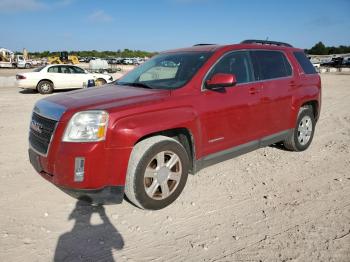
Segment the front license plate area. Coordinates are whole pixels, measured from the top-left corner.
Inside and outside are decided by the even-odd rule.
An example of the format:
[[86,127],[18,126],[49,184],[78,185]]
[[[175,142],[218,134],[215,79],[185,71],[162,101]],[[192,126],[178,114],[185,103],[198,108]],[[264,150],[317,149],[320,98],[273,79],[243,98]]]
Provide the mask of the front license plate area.
[[43,171],[43,169],[40,162],[39,155],[34,152],[33,150],[29,149],[29,158],[30,162],[36,171],[39,173]]

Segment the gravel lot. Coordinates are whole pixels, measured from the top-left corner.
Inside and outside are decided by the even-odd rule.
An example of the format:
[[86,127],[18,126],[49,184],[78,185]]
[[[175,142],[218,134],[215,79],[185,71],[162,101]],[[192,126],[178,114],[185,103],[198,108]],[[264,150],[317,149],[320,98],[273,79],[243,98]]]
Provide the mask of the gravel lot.
[[[154,212],[140,210],[125,201],[120,205],[97,207],[85,206],[63,193],[40,177],[29,164],[27,153],[27,140],[29,121],[34,103],[43,96],[35,93],[22,91],[14,87],[0,85],[0,208],[0,261],[63,261],[68,251],[76,253],[77,261],[145,261],[350,261],[350,75],[324,74],[322,78],[323,84],[323,106],[313,142],[309,150],[301,153],[292,153],[273,147],[265,148],[205,169],[195,176],[190,176],[184,191],[178,200],[166,209]],[[0,72],[3,77],[6,70]]]

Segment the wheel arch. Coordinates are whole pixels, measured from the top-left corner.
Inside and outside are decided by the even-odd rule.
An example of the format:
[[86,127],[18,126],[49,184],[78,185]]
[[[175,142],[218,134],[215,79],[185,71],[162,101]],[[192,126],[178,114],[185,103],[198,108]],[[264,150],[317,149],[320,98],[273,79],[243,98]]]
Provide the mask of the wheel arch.
[[159,131],[148,134],[143,136],[136,141],[134,145],[148,138],[159,135],[169,137],[174,139],[178,141],[185,149],[188,155],[190,164],[190,173],[194,173],[195,150],[194,138],[192,133],[189,129],[184,127],[179,127],[181,128],[176,128]]
[[[104,85],[108,83],[108,82],[105,78],[101,77],[97,77],[94,81],[95,81],[95,85],[98,86]],[[98,85],[97,82],[100,82]]]
[[319,104],[317,100],[312,100],[304,102],[301,106],[302,107],[308,106],[312,108],[315,120],[317,123],[317,121],[319,117]]
[[55,86],[53,81],[49,79],[45,79],[47,78],[39,80],[36,86],[36,90],[38,90],[38,87],[41,82],[46,81],[51,82],[53,86],[53,90]]
[[103,80],[107,82],[107,79],[103,77],[97,77],[96,80]]
[[299,112],[302,107],[309,106],[312,108],[316,122],[319,119],[321,106],[321,93],[319,89],[317,88],[309,87],[311,88],[305,88],[299,91],[303,91],[303,94],[298,94],[292,97],[291,107],[292,111],[291,117],[290,120],[290,128],[294,128]]

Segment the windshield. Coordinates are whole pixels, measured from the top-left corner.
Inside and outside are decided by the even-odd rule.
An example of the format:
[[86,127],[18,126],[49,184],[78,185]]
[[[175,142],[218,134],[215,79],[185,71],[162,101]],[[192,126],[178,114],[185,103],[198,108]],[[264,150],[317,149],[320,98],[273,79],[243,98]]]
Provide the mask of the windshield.
[[175,89],[184,86],[194,75],[198,70],[208,59],[211,56],[212,52],[179,52],[177,53],[170,53],[160,54],[156,56],[139,66],[115,83],[119,85],[129,85],[143,88],[166,89]]
[[43,66],[39,67],[33,70],[33,72],[39,72],[46,66]]

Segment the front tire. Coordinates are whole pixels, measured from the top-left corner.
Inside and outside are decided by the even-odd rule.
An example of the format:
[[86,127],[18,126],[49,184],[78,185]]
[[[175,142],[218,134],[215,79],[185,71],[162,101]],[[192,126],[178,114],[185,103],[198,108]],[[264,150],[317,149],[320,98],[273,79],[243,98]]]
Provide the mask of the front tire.
[[107,82],[105,79],[99,78],[95,81],[96,85],[97,86],[101,86],[106,84]]
[[285,148],[292,151],[303,151],[307,149],[310,145],[312,141],[314,135],[316,122],[314,116],[312,107],[307,106],[300,108],[297,120],[296,126],[287,138],[283,142]]
[[181,193],[187,181],[189,166],[189,157],[184,147],[177,140],[163,136],[154,136],[137,143],[133,148],[129,162],[126,180],[125,193],[129,200],[137,206],[143,209],[156,210],[161,209],[169,205],[176,200]]
[[38,92],[41,94],[51,94],[53,91],[53,86],[52,82],[44,80],[45,81],[40,81],[37,87]]

